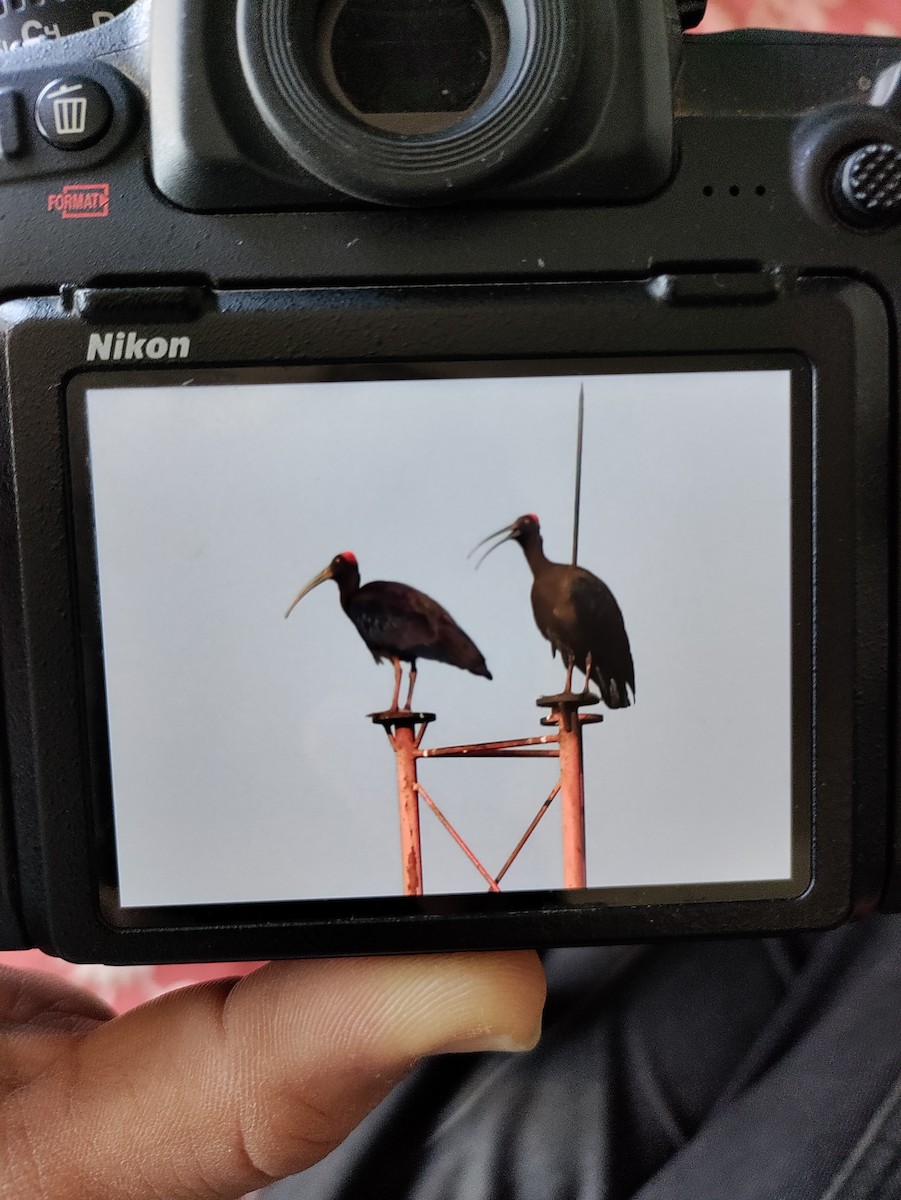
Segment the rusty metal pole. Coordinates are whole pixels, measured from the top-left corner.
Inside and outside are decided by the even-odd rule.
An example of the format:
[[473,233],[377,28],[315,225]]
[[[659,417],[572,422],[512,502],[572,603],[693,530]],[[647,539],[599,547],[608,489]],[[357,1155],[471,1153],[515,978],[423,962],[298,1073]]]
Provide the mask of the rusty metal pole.
[[582,727],[577,706],[562,701],[554,710],[559,730],[560,790],[562,812],[563,856],[563,881],[566,888],[584,888],[586,884],[585,819]]
[[395,748],[398,791],[403,879],[403,891],[405,895],[423,895],[422,863],[417,776],[416,740],[412,725],[406,723],[395,727],[392,739]]
[[542,719],[542,724],[557,726],[560,769],[560,793],[563,841],[563,881],[566,888],[583,888],[587,886],[586,874],[585,813],[582,725],[600,723],[604,718],[599,714],[582,714],[581,708],[600,703],[600,698],[588,692],[576,697],[563,693],[539,698],[538,706],[550,709],[550,714]]
[[370,720],[384,729],[395,753],[400,825],[401,857],[404,895],[423,895],[423,884],[417,770],[418,748],[427,727],[435,718],[435,714],[425,712],[387,711],[369,714]]

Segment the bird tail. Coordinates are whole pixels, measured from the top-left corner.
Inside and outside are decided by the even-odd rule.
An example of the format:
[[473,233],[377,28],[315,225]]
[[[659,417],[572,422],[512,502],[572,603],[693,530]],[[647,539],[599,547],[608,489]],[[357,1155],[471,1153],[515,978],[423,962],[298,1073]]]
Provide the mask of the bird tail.
[[458,647],[458,656],[453,662],[459,667],[477,676],[492,680],[492,675],[487,666],[485,659],[475,644],[470,639],[466,638],[465,642],[461,642]]
[[596,676],[595,681],[599,686],[604,703],[611,709],[628,708],[634,700],[634,687],[631,687],[632,694],[630,698],[630,684],[626,682],[613,678],[608,679],[601,676]]

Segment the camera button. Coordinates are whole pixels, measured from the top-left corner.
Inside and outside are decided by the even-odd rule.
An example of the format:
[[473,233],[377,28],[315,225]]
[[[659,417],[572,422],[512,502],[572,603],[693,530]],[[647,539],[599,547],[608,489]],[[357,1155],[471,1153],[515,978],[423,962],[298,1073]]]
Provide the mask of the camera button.
[[888,228],[901,221],[901,145],[874,142],[858,148],[841,163],[835,179],[833,194],[840,213],[851,224],[875,230]]
[[2,89],[0,93],[0,158],[13,158],[21,154],[25,147],[22,111],[19,92],[9,89]]
[[112,104],[106,90],[94,81],[81,76],[53,80],[41,92],[35,105],[35,122],[40,133],[45,140],[57,148],[77,150],[91,145],[102,137],[109,127],[112,116]]

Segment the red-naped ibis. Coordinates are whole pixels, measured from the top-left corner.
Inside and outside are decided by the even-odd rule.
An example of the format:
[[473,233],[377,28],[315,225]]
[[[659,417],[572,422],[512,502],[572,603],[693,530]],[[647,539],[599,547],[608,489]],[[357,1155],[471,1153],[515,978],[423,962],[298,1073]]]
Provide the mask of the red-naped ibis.
[[597,684],[606,705],[612,709],[628,707],[635,694],[635,676],[629,641],[620,608],[610,589],[602,580],[580,566],[551,562],[545,555],[538,517],[528,513],[480,542],[475,550],[496,538],[502,539],[488,549],[478,563],[505,541],[514,540],[520,544],[533,575],[531,599],[535,620],[541,633],[551,644],[553,654],[559,651],[567,666],[566,692],[571,692],[573,667],[585,674],[587,686],[589,680]]
[[378,663],[385,659],[391,659],[395,672],[395,686],[390,711],[397,711],[402,671],[401,660],[410,663],[409,684],[404,710],[410,710],[417,673],[417,659],[429,659],[455,666],[488,679],[492,678],[482,655],[474,643],[436,601],[413,587],[396,582],[374,581],[361,586],[357,558],[350,551],[335,556],[327,567],[316,576],[298,593],[285,614],[286,619],[301,599],[321,583],[333,579],[338,586],[341,605]]

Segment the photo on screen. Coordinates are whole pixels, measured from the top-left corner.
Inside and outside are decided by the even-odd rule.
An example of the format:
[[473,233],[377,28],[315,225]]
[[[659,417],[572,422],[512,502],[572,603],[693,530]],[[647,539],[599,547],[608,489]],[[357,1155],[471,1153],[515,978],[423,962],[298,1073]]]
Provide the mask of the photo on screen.
[[[702,898],[711,885],[789,880],[793,861],[792,688],[792,375],[788,369],[616,369],[592,364],[466,364],[380,368],[312,368],[261,380],[237,372],[170,383],[91,378],[80,401],[85,429],[119,897],[123,908],[389,897],[411,892],[411,821],[422,896],[679,887]],[[575,831],[560,786],[565,773],[553,698],[569,698],[580,725],[583,828]],[[398,732],[416,742],[413,815],[398,749]],[[404,720],[412,659],[417,667],[409,721]]]

